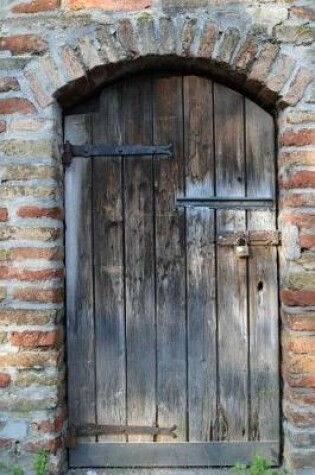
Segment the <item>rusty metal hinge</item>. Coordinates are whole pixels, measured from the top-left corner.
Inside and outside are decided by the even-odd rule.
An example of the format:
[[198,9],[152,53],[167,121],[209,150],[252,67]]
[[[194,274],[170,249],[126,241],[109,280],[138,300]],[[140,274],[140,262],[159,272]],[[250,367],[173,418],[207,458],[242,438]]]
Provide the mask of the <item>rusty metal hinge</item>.
[[62,157],[63,166],[70,166],[73,157],[112,157],[116,156],[119,157],[123,156],[128,158],[136,156],[149,156],[156,155],[163,156],[170,159],[173,155],[173,148],[171,144],[167,145],[114,145],[94,145],[90,144],[78,145],[73,145],[68,141],[64,143],[64,151]]
[[174,425],[170,428],[162,427],[158,427],[157,425],[149,426],[120,425],[106,425],[88,424],[84,426],[71,426],[68,431],[64,434],[63,438],[65,446],[70,448],[76,446],[78,437],[92,437],[108,435],[149,435],[153,436],[164,435],[174,438],[177,438],[176,430],[178,426]]

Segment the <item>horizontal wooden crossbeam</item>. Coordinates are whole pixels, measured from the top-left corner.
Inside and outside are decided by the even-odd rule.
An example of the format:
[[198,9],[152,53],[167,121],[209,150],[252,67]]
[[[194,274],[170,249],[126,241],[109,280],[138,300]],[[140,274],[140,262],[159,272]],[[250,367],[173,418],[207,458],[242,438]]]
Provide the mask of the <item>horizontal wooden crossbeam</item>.
[[95,468],[100,467],[215,467],[233,466],[236,462],[249,463],[252,459],[256,452],[271,461],[274,465],[278,465],[278,455],[279,449],[277,441],[260,442],[220,442],[196,443],[192,442],[180,443],[92,443],[94,442],[78,444],[74,449],[70,449],[70,466]]
[[177,198],[176,203],[176,207],[183,207],[187,208],[200,207],[205,207],[213,209],[273,209],[275,205],[273,198],[251,198],[243,197],[245,198],[237,197],[218,197],[196,198],[191,198],[185,197],[183,198]]

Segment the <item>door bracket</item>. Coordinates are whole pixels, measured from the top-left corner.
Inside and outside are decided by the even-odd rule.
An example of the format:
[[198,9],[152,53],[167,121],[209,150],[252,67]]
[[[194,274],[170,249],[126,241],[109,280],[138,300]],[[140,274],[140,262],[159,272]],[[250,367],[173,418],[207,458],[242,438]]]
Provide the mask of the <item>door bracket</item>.
[[177,438],[176,430],[178,426],[174,425],[170,428],[162,427],[158,427],[157,425],[149,426],[120,425],[108,425],[88,424],[83,426],[70,426],[68,430],[63,436],[64,444],[67,447],[71,448],[76,446],[78,437],[92,437],[108,435],[148,435],[155,436],[162,435]]
[[170,159],[173,155],[173,149],[171,144],[167,145],[92,145],[88,144],[80,145],[73,145],[68,141],[64,143],[64,150],[62,156],[62,161],[64,166],[69,166],[72,162],[72,157],[120,157],[122,156],[126,157],[143,156],[160,155]]

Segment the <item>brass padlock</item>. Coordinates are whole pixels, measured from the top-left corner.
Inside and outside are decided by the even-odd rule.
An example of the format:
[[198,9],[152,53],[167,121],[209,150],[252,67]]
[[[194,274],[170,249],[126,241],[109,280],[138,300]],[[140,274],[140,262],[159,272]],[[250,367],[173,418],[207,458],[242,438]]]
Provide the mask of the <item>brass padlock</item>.
[[235,244],[235,253],[238,258],[242,258],[249,257],[250,255],[250,251],[247,239],[245,236],[240,236],[237,240]]

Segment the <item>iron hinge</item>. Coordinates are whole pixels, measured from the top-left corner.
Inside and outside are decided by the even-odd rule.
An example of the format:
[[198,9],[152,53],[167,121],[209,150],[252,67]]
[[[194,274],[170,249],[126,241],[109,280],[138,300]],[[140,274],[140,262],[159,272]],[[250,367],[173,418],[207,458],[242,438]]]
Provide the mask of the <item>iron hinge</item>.
[[167,145],[93,145],[89,144],[79,145],[73,145],[68,141],[64,143],[64,149],[62,157],[63,166],[70,166],[73,157],[116,157],[126,157],[128,158],[138,156],[149,156],[156,155],[163,156],[170,159],[173,155],[173,149],[171,144]]

